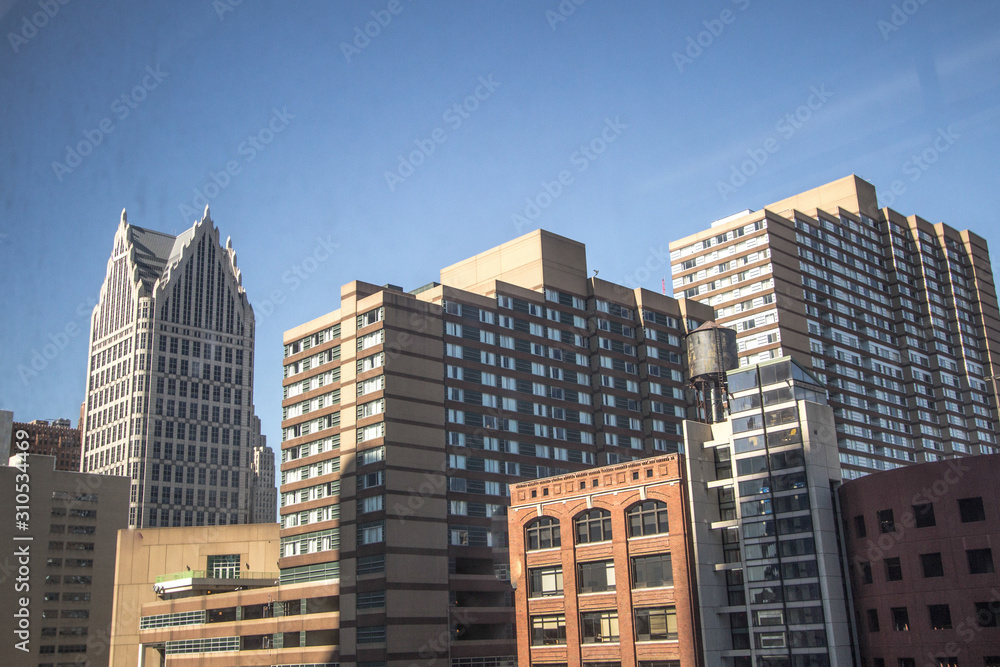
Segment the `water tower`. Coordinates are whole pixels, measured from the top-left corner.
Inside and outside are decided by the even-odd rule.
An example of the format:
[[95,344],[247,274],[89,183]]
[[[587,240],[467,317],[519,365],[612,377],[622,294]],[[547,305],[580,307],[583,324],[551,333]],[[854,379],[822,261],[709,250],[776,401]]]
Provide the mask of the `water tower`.
[[689,377],[690,386],[693,388],[696,413],[695,420],[706,423],[725,421],[727,415],[728,393],[726,371],[738,368],[736,332],[710,321],[689,334],[686,339]]

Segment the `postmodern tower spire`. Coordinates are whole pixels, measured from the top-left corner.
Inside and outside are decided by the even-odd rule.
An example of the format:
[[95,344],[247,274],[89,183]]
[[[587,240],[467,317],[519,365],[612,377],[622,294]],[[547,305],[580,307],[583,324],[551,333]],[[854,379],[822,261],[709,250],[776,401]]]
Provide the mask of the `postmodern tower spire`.
[[250,500],[252,448],[261,441],[253,404],[254,315],[243,286],[230,240],[223,248],[206,206],[203,218],[181,234],[174,236],[129,224],[123,209],[100,297],[92,315],[83,433],[83,470],[131,477],[129,524],[136,527],[226,524],[273,520],[273,510],[268,517],[254,517]]

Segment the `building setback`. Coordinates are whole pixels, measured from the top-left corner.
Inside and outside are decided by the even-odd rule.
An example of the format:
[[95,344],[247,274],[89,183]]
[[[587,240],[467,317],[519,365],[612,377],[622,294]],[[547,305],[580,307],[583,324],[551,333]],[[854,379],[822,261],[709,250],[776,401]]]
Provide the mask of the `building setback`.
[[83,471],[130,476],[129,525],[138,527],[206,525],[248,523],[254,519],[250,501],[252,446],[259,434],[253,400],[254,315],[244,290],[231,241],[222,246],[207,209],[203,218],[177,237],[128,224],[123,210],[99,301],[92,314],[87,390],[83,409]]
[[997,453],[997,377],[1000,373],[1000,317],[987,243],[981,236],[879,207],[874,186],[853,175],[754,211],[746,211],[713,223],[711,228],[670,243],[674,293],[713,306],[717,323],[737,330],[741,363],[750,364],[781,356],[794,356],[830,389],[830,401],[838,420],[838,442],[845,478],[851,479],[867,473],[954,456]]
[[[81,463],[81,434],[80,429],[71,429],[69,419],[58,419],[51,422],[44,420],[34,420],[29,423],[13,422],[13,430],[25,433],[30,443],[28,453],[46,455],[55,457],[56,470],[79,472]],[[12,447],[10,451],[17,453],[16,449]],[[10,440],[13,441],[13,433]]]
[[[29,446],[28,432],[15,428],[11,464],[0,466],[0,505],[10,510],[10,518],[0,524],[0,539],[8,547],[2,561],[5,575],[4,592],[0,597],[0,610],[10,642],[5,648],[4,664],[44,665],[67,664],[107,665],[110,634],[117,531],[127,525],[128,478],[57,470],[55,457],[36,454],[19,454]],[[20,504],[28,506],[24,516],[14,514]],[[27,630],[27,638],[14,633],[19,628]],[[26,640],[22,648],[14,646]]]
[[671,667],[704,665],[697,628],[697,594],[690,536],[682,455],[673,454],[512,485],[509,520],[512,581],[516,586],[518,661],[520,665],[564,665],[572,667],[597,663],[622,667]]
[[994,455],[950,460],[872,475],[843,485],[839,490],[862,661],[868,667],[932,665],[969,665],[992,667],[1000,666],[1000,578],[996,566],[1000,551],[996,536],[1000,534],[1000,456]]
[[583,244],[538,230],[441,271],[441,281],[408,293],[397,287],[354,282],[342,288],[340,309],[286,332],[280,501],[282,583],[340,579],[340,664],[408,663],[462,667],[513,666],[516,654],[506,540],[507,484],[678,451],[686,403],[682,340],[687,331],[708,319],[712,309],[588,277]]

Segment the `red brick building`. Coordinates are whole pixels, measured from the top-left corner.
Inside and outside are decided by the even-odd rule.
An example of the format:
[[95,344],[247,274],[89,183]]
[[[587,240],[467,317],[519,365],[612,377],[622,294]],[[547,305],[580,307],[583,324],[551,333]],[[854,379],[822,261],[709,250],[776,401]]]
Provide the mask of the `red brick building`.
[[13,432],[20,430],[27,432],[30,443],[29,453],[56,457],[55,466],[57,470],[79,472],[81,462],[81,433],[79,429],[70,428],[70,421],[66,419],[56,419],[51,424],[46,420],[35,420],[29,423],[13,423]]
[[844,484],[840,491],[862,663],[868,667],[966,666],[987,667],[1000,665],[1000,575],[996,574],[1000,552],[1000,454],[924,464],[871,475]]
[[696,621],[696,601],[681,458],[674,454],[512,485],[509,521],[511,580],[516,586],[518,665],[629,667],[667,667],[702,664]]

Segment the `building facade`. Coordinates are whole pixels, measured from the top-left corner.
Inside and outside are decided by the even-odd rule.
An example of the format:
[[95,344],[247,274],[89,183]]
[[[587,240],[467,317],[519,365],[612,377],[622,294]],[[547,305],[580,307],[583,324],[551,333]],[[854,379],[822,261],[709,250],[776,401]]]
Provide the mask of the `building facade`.
[[717,323],[736,329],[742,364],[793,355],[830,389],[830,401],[838,420],[838,440],[845,477],[851,479],[867,473],[954,456],[997,453],[997,355],[1000,350],[1000,318],[987,243],[978,235],[879,207],[874,187],[854,175],[767,206],[761,211],[747,211],[713,223],[709,229],[670,243],[674,293],[713,306]]
[[55,457],[56,470],[79,472],[81,464],[81,430],[71,428],[69,419],[58,419],[51,422],[44,420],[34,420],[28,423],[13,422],[13,430],[25,433],[30,442],[29,453],[45,455]]
[[729,415],[717,423],[685,422],[685,475],[691,507],[689,518],[705,664],[738,667],[842,667],[855,664],[846,589],[842,571],[834,494],[841,481],[834,416],[820,382],[792,359],[784,358],[728,372]]
[[[258,435],[257,442],[253,445],[250,474],[251,492],[250,504],[252,512],[251,523],[273,523],[277,521],[277,489],[275,483],[275,457],[274,452],[266,443],[266,436]],[[255,417],[255,433],[260,434],[259,420]]]
[[11,511],[11,519],[0,524],[0,538],[9,547],[3,558],[4,594],[0,596],[0,612],[13,640],[5,650],[4,664],[50,667],[59,664],[107,665],[115,565],[116,532],[127,525],[128,478],[56,470],[56,457],[24,453],[32,442],[28,432],[15,427],[11,464],[0,466],[0,503]]
[[118,558],[114,579],[114,622],[110,648],[111,667],[131,667],[135,665],[273,665],[312,664],[325,666],[336,662],[336,614],[336,585],[303,593],[277,586],[279,576],[277,569],[279,537],[277,524],[234,525],[120,530],[117,537]]
[[486,667],[513,665],[516,655],[506,533],[507,484],[677,451],[686,410],[682,337],[710,317],[711,308],[587,277],[584,245],[543,231],[537,231],[442,270],[440,281],[408,293],[397,287],[354,282],[342,288],[340,309],[286,332],[280,498],[282,583],[340,579],[340,664],[410,664]]
[[673,454],[512,485],[509,524],[512,581],[516,587],[518,664],[575,667],[600,664],[606,667],[672,667],[706,665],[701,654],[697,600],[682,456]]
[[246,523],[253,519],[250,500],[252,443],[257,435],[253,393],[254,315],[242,285],[231,241],[223,247],[206,208],[205,217],[177,237],[128,224],[123,210],[99,301],[92,315],[87,387],[84,406],[82,471],[130,476],[129,525],[138,527],[208,525]]
[[1000,578],[995,565],[1000,552],[1000,489],[1000,456],[992,455],[949,460],[881,473],[846,483],[839,490],[862,662],[865,667],[970,666],[1000,666]]

